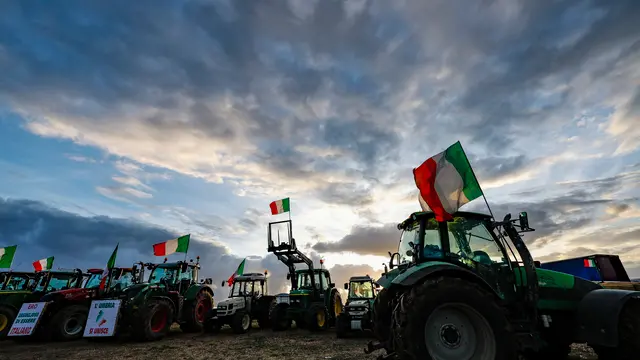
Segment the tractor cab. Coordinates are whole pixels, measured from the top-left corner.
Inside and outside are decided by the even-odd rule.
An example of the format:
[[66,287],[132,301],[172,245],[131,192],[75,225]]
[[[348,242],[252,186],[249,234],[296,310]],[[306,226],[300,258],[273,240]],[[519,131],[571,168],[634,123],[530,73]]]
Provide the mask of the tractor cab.
[[344,283],[344,289],[348,291],[348,297],[345,305],[344,312],[338,315],[336,327],[336,334],[338,338],[343,338],[354,331],[370,331],[373,326],[373,320],[371,316],[374,301],[377,295],[378,288],[373,279],[368,275],[363,276],[355,276],[350,278],[348,283]]
[[297,285],[297,290],[292,290],[292,294],[305,295],[309,295],[315,299],[321,299],[324,297],[324,293],[329,289],[335,287],[335,285],[331,280],[331,276],[329,271],[323,268],[319,269],[313,268],[315,269],[302,269],[296,270],[295,274]]
[[348,291],[347,307],[349,302],[353,300],[357,301],[360,300],[373,300],[376,296],[377,287],[375,286],[374,281],[368,274],[364,276],[355,276],[350,278],[348,283],[344,283],[344,289]]
[[28,272],[16,272],[11,271],[0,274],[0,290],[5,291],[31,291],[32,287],[33,289],[40,276],[40,273]]
[[156,264],[147,264],[147,269],[151,271],[149,275],[148,283],[154,285],[163,285],[170,291],[176,291],[182,294],[184,292],[192,285],[197,284],[200,266],[199,263],[188,262],[184,261],[177,261],[179,262]]
[[[267,293],[267,272],[263,273],[249,273],[238,276],[234,279],[229,294],[229,298],[240,297],[244,298],[247,297],[259,297]],[[227,281],[224,281],[220,286],[224,287]]]
[[81,287],[89,276],[88,274],[84,273],[80,269],[76,269],[73,271],[44,271],[39,273],[42,274],[38,277],[38,281],[33,289],[34,292],[45,293]]

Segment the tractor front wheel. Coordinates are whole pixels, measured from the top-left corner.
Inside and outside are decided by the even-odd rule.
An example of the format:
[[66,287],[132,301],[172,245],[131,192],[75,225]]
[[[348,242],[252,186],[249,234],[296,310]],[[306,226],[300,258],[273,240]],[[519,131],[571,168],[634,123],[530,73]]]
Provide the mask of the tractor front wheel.
[[305,322],[308,326],[309,330],[314,331],[318,331],[327,330],[329,323],[329,313],[326,307],[322,304],[313,304],[307,312],[307,317]]
[[231,327],[235,334],[243,334],[249,331],[251,327],[252,321],[251,317],[249,313],[245,311],[237,311],[233,316],[231,320]]
[[329,321],[329,326],[335,326],[337,319],[338,315],[343,312],[343,305],[341,297],[337,289],[332,289],[331,297],[329,307],[330,314]]
[[162,339],[169,333],[170,327],[173,321],[173,308],[167,301],[161,300],[151,300],[149,302],[139,318],[134,320],[133,324],[133,334],[138,340],[147,341],[153,341]]
[[277,303],[271,310],[269,316],[273,331],[282,331],[291,328],[292,320],[287,317],[287,311],[290,304],[284,303]]
[[634,299],[630,299],[625,305],[619,316],[618,331],[619,342],[618,347],[614,348],[596,346],[592,346],[597,355],[599,360],[630,360],[637,359],[640,352],[640,300]]
[[496,302],[495,295],[485,290],[476,284],[462,279],[449,277],[441,277],[417,285],[405,294],[398,307],[394,331],[401,358],[420,358],[446,360],[467,359],[490,360],[509,360],[517,358],[511,327],[503,310]]
[[17,315],[16,311],[11,308],[3,306],[0,306],[0,340],[1,340],[6,338],[13,323]]
[[213,296],[207,291],[201,291],[194,300],[189,303],[189,306],[186,312],[186,321],[180,325],[183,332],[199,332],[203,331],[207,315],[213,307]]
[[84,333],[84,329],[87,321],[89,310],[86,306],[78,305],[72,305],[64,308],[57,312],[52,318],[50,324],[50,333],[53,339],[60,341],[67,341],[76,340],[82,338]]

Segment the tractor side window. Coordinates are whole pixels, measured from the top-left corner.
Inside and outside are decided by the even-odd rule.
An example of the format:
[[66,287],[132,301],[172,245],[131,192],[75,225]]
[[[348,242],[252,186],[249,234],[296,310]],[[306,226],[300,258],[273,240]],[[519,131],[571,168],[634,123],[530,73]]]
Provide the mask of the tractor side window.
[[262,287],[259,281],[254,281],[253,284],[253,294],[256,296],[263,295]]
[[413,256],[407,255],[408,251],[413,250],[409,243],[418,244],[419,223],[417,221],[413,226],[409,227],[402,232],[401,238],[399,244],[398,250],[399,256],[399,264],[411,262]]
[[133,285],[133,277],[132,273],[123,273],[113,285],[114,286],[119,285],[119,287],[123,289],[132,285]]
[[233,286],[231,292],[231,297],[238,296],[242,295],[241,294],[244,290],[244,282],[237,282],[237,281],[233,283]]
[[188,270],[184,272],[180,272],[179,279],[180,280],[192,280],[192,271],[188,269]]
[[85,288],[95,288],[99,286],[101,279],[101,274],[92,274],[87,281],[85,285]]
[[373,288],[371,282],[351,282],[350,289],[349,298],[373,298]]
[[458,218],[448,224],[449,230],[449,238],[451,253],[478,263],[489,265],[493,263],[504,263],[508,261],[499,247],[496,243],[492,235],[486,227],[483,221],[470,219]]
[[298,288],[311,288],[311,280],[308,273],[299,273],[298,276]]
[[329,285],[328,284],[328,280],[325,273],[323,271],[322,273],[316,274],[316,280],[317,286],[320,286],[321,290],[324,290],[328,289]]
[[254,287],[253,286],[254,283],[252,282],[246,282],[245,295],[251,295],[253,292]]

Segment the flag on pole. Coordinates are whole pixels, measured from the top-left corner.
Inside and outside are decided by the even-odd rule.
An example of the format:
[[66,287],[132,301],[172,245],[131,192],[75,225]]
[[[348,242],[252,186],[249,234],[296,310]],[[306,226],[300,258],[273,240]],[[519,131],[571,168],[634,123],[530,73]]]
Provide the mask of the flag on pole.
[[33,262],[34,271],[38,271],[49,270],[52,268],[53,260],[54,262],[54,256],[50,257]]
[[153,245],[153,251],[155,256],[166,256],[175,253],[175,252],[186,253],[188,252],[189,243],[190,239],[190,234],[187,234],[176,239],[168,240],[168,241],[156,244]]
[[227,281],[227,282],[230,287],[233,283],[233,280],[238,276],[239,276],[243,275],[246,258],[242,260],[237,269],[230,277]]
[[463,205],[483,195],[482,191],[464,151],[459,141],[442,152],[428,159],[413,171],[415,183],[420,193],[419,203],[424,211],[434,211],[436,221],[450,220],[453,214]]
[[11,268],[12,262],[16,251],[17,245],[12,245],[14,246],[11,246],[0,248],[0,268]]
[[100,290],[104,290],[106,286],[106,281],[108,277],[110,270],[115,267],[116,260],[119,244],[119,242],[110,257],[107,263],[106,267],[103,271],[99,287]]
[[291,211],[290,210],[290,199],[288,198],[284,198],[286,199],[283,199],[271,202],[270,205],[271,214],[274,215],[283,213]]

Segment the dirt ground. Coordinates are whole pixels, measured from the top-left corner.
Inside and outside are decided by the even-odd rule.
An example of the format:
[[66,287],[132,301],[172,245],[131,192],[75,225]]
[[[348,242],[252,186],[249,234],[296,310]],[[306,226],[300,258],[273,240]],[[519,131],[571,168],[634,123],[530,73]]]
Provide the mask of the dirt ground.
[[[255,360],[287,359],[322,360],[331,359],[342,360],[375,359],[379,353],[367,355],[362,352],[369,338],[365,337],[346,339],[337,339],[334,332],[330,330],[324,333],[311,333],[305,330],[293,330],[286,332],[276,332],[253,329],[249,334],[235,335],[228,329],[223,329],[221,333],[216,335],[204,334],[184,334],[178,331],[171,333],[169,337],[157,342],[139,343],[124,340],[98,343],[81,340],[76,342],[39,344],[27,343],[17,343],[11,340],[0,342],[0,360],[45,359],[83,360],[90,359],[144,359],[155,360],[159,358],[189,360],[204,359]],[[572,354],[572,359],[594,360],[598,359],[587,346],[575,345]]]

